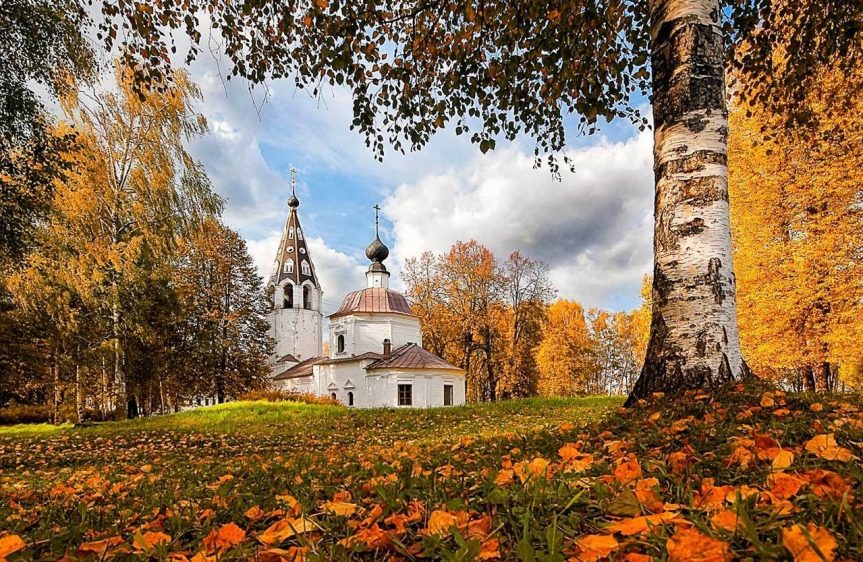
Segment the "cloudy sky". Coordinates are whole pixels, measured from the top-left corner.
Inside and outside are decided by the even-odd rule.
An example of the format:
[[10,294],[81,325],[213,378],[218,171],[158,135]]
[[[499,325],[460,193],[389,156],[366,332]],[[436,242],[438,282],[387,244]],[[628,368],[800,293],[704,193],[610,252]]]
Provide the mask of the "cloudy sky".
[[333,88],[317,101],[285,82],[270,82],[265,90],[249,91],[243,83],[222,80],[216,60],[205,56],[191,67],[192,77],[202,88],[204,99],[198,109],[208,118],[211,134],[194,142],[191,152],[205,164],[216,190],[227,199],[225,221],[244,236],[263,276],[269,275],[286,213],[292,165],[299,170],[300,216],[325,293],[325,313],[333,312],[346,292],[363,286],[366,261],[362,251],[373,237],[374,204],[383,206],[382,236],[392,251],[388,263],[396,287],[403,260],[427,250],[444,253],[457,240],[475,239],[503,257],[516,250],[548,262],[560,297],[575,299],[585,305],[622,310],[638,305],[641,276],[650,270],[652,221],[651,135],[621,123],[608,126],[597,136],[571,139],[569,152],[576,166],[575,174],[564,170],[561,182],[554,179],[547,169],[534,170],[531,143],[498,143],[497,149],[483,156],[467,139],[448,132],[438,135],[422,152],[403,155],[388,152],[383,163],[377,162],[359,134],[349,130],[351,115],[350,92]]

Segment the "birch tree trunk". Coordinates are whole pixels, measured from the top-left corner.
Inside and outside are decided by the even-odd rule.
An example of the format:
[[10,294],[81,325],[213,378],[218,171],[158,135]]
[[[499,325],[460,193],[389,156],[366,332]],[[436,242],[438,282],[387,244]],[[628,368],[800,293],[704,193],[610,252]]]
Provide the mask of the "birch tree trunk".
[[740,350],[736,311],[736,295],[733,268],[727,180],[727,110],[725,100],[724,59],[719,0],[649,0],[652,45],[655,199],[654,267],[651,332],[644,366],[627,403],[655,392],[673,392],[687,389],[708,388],[740,377],[748,371]]

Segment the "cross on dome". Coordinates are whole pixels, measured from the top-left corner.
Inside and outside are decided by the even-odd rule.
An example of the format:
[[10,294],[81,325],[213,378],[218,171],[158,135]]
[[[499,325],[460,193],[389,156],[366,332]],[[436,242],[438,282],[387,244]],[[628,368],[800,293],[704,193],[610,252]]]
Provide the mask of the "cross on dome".
[[374,264],[378,264],[385,272],[385,268],[382,262],[389,256],[389,249],[381,240],[379,234],[379,214],[381,207],[377,204],[373,207],[375,210],[375,239],[366,249],[365,253],[368,259]]

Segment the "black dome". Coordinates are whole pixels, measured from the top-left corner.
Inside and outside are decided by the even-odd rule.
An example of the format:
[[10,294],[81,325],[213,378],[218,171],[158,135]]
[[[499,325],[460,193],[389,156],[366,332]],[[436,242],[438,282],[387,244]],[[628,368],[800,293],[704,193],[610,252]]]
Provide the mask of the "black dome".
[[289,207],[293,208],[297,208],[300,204],[298,198],[294,195],[293,195],[289,198],[288,203]]
[[389,256],[389,248],[377,237],[366,249],[365,253],[368,259],[376,263],[382,262]]

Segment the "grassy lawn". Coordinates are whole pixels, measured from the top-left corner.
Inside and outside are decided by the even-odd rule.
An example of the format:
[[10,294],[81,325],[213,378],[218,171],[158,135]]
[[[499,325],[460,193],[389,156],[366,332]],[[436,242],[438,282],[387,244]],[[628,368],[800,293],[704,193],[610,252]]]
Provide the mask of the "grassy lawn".
[[863,447],[861,401],[856,397],[790,396],[754,385],[727,388],[714,398],[704,395],[653,401],[623,412],[617,399],[529,400],[428,411],[396,410],[364,411],[286,403],[236,403],[151,419],[26,433],[19,428],[0,429],[0,559],[6,544],[17,550],[7,560],[194,560],[435,560],[613,561],[770,559],[804,561],[863,560]]

